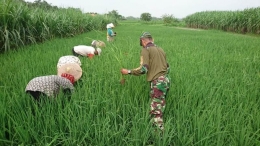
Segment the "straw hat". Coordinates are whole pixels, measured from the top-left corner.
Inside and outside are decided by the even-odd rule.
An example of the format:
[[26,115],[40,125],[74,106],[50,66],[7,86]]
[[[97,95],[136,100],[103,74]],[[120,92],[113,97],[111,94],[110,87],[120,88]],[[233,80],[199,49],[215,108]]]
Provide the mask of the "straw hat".
[[97,41],[96,46],[97,47],[102,48],[106,47],[106,44],[102,41]]
[[97,40],[93,40],[91,44],[91,46],[96,47],[102,48],[107,46],[106,45],[103,41]]
[[76,63],[69,63],[62,65],[59,69],[58,67],[57,73],[60,77],[62,73],[66,73],[71,75],[74,76],[75,81],[79,80],[81,78],[82,74],[82,70],[80,66]]

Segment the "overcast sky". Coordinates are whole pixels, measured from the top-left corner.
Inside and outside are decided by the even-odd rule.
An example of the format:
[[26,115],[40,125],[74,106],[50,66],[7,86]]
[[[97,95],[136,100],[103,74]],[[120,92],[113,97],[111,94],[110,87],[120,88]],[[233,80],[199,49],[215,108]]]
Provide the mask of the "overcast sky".
[[[150,13],[154,17],[160,17],[165,14],[171,14],[177,18],[183,18],[187,16],[196,12],[211,10],[243,10],[247,8],[253,8],[260,7],[260,0],[91,0],[44,0],[53,6],[64,7],[70,7],[79,8],[85,12],[97,12],[95,13],[103,14],[116,9],[119,14],[126,17],[129,16],[139,17],[142,13],[146,12]],[[32,2],[35,0],[24,0]]]

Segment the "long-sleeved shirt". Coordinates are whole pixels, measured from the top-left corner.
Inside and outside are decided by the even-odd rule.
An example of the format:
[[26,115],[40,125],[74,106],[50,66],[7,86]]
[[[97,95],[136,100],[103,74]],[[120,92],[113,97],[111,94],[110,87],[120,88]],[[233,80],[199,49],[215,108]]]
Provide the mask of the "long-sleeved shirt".
[[141,52],[140,65],[138,68],[134,69],[131,70],[131,74],[135,75],[139,76],[137,75],[147,74],[147,81],[151,81],[163,75],[166,75],[167,73],[168,64],[166,60],[166,55],[162,48],[158,47],[152,43],[148,43],[146,47],[142,48]]
[[59,94],[61,88],[64,89],[70,89],[72,92],[74,89],[73,84],[67,79],[63,77],[56,75],[49,75],[47,76],[43,76],[34,78],[28,83],[26,87],[25,92],[28,91],[39,91],[46,94],[48,96],[55,96]]
[[112,28],[108,28],[107,31],[107,36],[112,37],[114,36],[114,32],[113,32]]

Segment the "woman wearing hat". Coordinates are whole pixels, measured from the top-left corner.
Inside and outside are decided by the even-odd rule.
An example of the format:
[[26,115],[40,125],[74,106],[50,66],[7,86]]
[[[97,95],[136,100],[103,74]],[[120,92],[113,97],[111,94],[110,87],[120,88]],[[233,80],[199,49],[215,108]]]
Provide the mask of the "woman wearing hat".
[[63,74],[60,76],[56,75],[52,75],[42,76],[34,78],[28,83],[26,87],[25,92],[31,95],[36,101],[40,101],[42,99],[40,98],[50,97],[54,97],[58,95],[61,88],[63,91],[64,92],[72,92],[74,88],[73,85],[74,81],[74,77],[71,75],[67,74]]
[[74,63],[69,63],[64,65],[63,65],[59,68],[58,69],[58,75],[51,75],[36,77],[31,80],[30,81],[27,85],[25,89],[25,92],[31,95],[35,100],[40,101],[42,96],[43,97],[56,97],[60,92],[61,88],[63,92],[68,93],[70,94],[74,89],[73,83],[74,84],[82,75],[82,70],[80,66],[78,64]]
[[111,24],[107,24],[107,41],[109,42],[114,41],[114,36],[116,36],[116,32],[113,32],[114,25],[112,24],[114,23],[109,23]]
[[96,55],[99,55],[99,57],[101,53],[101,49],[99,48],[94,48],[93,46],[79,45],[78,46],[74,46],[72,50],[73,55],[76,56],[87,56],[85,57],[93,58],[95,54]]

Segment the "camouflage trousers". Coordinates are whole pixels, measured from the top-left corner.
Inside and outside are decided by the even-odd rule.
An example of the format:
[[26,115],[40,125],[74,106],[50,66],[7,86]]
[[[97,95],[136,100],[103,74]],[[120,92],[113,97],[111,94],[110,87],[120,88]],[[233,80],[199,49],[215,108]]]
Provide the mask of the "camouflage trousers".
[[153,121],[153,125],[162,130],[164,129],[163,120],[163,114],[166,104],[166,100],[165,102],[166,96],[170,87],[170,79],[167,75],[165,76],[161,76],[156,79],[152,81],[151,80],[151,84],[150,97],[151,97],[150,110],[151,117]]

